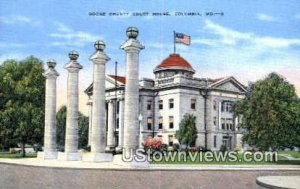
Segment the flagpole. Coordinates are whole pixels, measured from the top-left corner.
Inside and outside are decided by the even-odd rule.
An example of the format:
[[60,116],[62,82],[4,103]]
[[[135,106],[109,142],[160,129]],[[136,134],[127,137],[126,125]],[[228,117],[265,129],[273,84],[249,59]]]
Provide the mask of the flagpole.
[[115,61],[115,84],[114,82],[115,86],[115,96],[114,111],[114,129],[115,143],[117,147],[117,136],[116,132],[117,124],[117,110],[118,106],[117,101],[118,103],[117,96],[117,80],[118,74],[117,76],[118,72],[118,63],[119,62]]
[[177,32],[173,31],[174,39],[174,55],[176,52],[176,33]]

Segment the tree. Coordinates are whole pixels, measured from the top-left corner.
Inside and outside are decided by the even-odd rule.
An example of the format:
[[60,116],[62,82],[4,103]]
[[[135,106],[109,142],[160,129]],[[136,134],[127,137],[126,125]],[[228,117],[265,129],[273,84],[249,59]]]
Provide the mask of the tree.
[[79,142],[78,144],[79,148],[86,148],[88,144],[88,140],[89,124],[89,119],[86,115],[85,117],[82,113],[79,113],[79,118],[78,122],[79,130]]
[[22,151],[22,156],[25,156],[25,145],[27,144],[42,143],[43,136],[44,122],[45,82],[45,78],[41,75],[44,71],[42,61],[32,56],[21,61],[11,60],[5,61],[0,68],[0,100],[0,124],[1,130],[0,134],[1,140],[1,146],[8,147],[17,143],[21,145]]
[[249,92],[246,98],[236,103],[234,109],[235,113],[244,117],[240,126],[245,132],[244,133],[243,141],[251,145],[255,145],[263,150],[268,150],[271,146],[271,148],[283,146],[285,147],[294,146],[299,146],[300,142],[300,102],[295,92],[295,88],[282,77],[275,73],[271,73],[264,79],[252,84],[249,89]]
[[[66,106],[62,106],[58,112],[57,112],[56,116],[57,140],[57,144],[60,146],[64,146],[65,142],[65,138],[66,122],[67,109]],[[78,147],[80,148],[84,148],[87,146],[88,142],[88,131],[89,121],[88,117],[79,112],[78,128],[79,128],[78,134],[79,136]]]
[[180,144],[185,144],[190,146],[195,144],[197,137],[197,132],[196,124],[195,122],[196,118],[194,115],[190,114],[185,114],[179,125],[179,130],[177,130],[175,135],[178,140]]
[[60,146],[64,146],[65,142],[65,137],[66,121],[66,117],[67,111],[66,106],[62,106],[56,114],[56,135],[57,145]]

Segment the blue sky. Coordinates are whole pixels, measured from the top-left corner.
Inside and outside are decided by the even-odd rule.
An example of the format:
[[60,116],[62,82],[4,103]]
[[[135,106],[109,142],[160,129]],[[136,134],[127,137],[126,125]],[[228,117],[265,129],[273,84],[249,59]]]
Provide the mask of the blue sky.
[[[33,55],[45,61],[50,58],[56,59],[58,63],[57,68],[61,75],[58,80],[59,105],[65,103],[65,98],[67,72],[63,69],[63,65],[68,61],[68,51],[77,50],[80,54],[79,60],[84,67],[80,74],[80,90],[86,88],[92,80],[92,65],[88,58],[94,51],[93,42],[99,39],[104,40],[107,46],[106,53],[111,57],[111,61],[107,64],[107,73],[113,73],[114,67],[113,62],[118,61],[120,66],[118,71],[122,74],[125,70],[125,57],[124,52],[118,48],[126,39],[125,31],[128,26],[135,26],[139,28],[140,34],[138,38],[146,47],[140,54],[140,77],[153,77],[152,70],[157,65],[173,51],[173,31],[181,32],[191,36],[192,42],[191,46],[177,45],[177,52],[191,63],[196,71],[196,76],[216,78],[232,75],[246,85],[249,80],[254,81],[263,77],[272,71],[276,71],[285,77],[296,86],[298,95],[300,95],[300,48],[300,0],[283,1],[261,1],[257,0],[249,1],[220,0],[216,1],[197,1],[187,0],[183,1],[175,0],[171,1],[155,0],[150,1],[134,0],[130,1],[110,0],[78,0],[70,1],[46,0],[42,1],[30,0],[1,0],[0,5],[0,61],[2,62],[8,58],[21,59]],[[174,16],[175,12],[193,12],[202,14],[202,16]],[[169,12],[172,16],[151,16],[152,12]],[[107,16],[89,16],[89,12],[105,12]],[[148,12],[150,16],[132,16],[134,12]],[[129,13],[129,16],[109,16],[109,13]],[[224,13],[224,15],[205,16],[205,12]],[[83,107],[85,103],[85,97],[82,93],[80,99]],[[87,111],[82,107],[82,111]]]

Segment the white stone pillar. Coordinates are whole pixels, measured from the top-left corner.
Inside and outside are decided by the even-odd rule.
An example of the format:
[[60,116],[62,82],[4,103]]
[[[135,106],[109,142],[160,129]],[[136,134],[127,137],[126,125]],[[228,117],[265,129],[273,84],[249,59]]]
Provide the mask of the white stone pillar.
[[237,114],[234,118],[234,131],[238,131],[238,126],[239,124],[238,119],[239,121],[239,117]]
[[219,125],[219,130],[222,129],[222,122],[221,124],[222,117],[222,113],[221,109],[222,105],[222,101],[220,101],[218,107],[218,111],[219,123],[218,127]]
[[[143,124],[143,118],[141,114],[139,116],[139,126],[140,130],[139,137],[139,148],[142,149],[144,148],[142,144],[143,142],[143,131],[144,133]],[[155,124],[151,125],[154,126],[154,125]]]
[[130,149],[134,151],[138,148],[139,138],[139,122],[138,118],[139,114],[139,54],[140,50],[144,49],[144,46],[136,39],[138,35],[138,29],[134,27],[128,27],[127,32],[128,39],[121,47],[126,53],[126,75],[125,96],[125,100],[124,123],[124,147],[123,152],[130,152]]
[[67,94],[67,118],[66,125],[65,148],[65,152],[63,153],[59,153],[59,160],[76,161],[81,160],[82,156],[78,151],[78,129],[79,103],[79,99],[78,78],[79,72],[83,67],[77,61],[77,60],[79,56],[78,52],[72,50],[69,54],[70,62],[66,64],[65,69],[69,70],[68,71]]
[[92,118],[92,134],[91,153],[85,155],[83,160],[90,161],[99,162],[108,161],[112,161],[112,154],[105,153],[106,141],[106,118],[105,89],[105,65],[110,59],[103,51],[105,47],[105,43],[102,41],[96,41],[94,45],[96,50],[96,52],[89,58],[93,63],[94,67],[93,72],[93,95]]
[[56,64],[55,60],[50,59],[47,63],[48,67],[48,71],[47,69],[45,73],[42,74],[46,77],[46,81],[45,102],[45,120],[44,141],[44,152],[40,152],[38,153],[38,157],[44,159],[56,159],[58,154],[56,148],[56,80],[59,75],[57,71],[55,69]]
[[107,136],[107,145],[106,150],[108,151],[112,150],[112,149],[115,145],[115,140],[114,135],[115,127],[114,108],[115,107],[114,100],[109,100],[108,103],[108,125],[107,129],[108,127]]
[[90,98],[87,104],[88,108],[89,124],[88,139],[88,146],[91,146],[92,140],[92,101]]
[[117,100],[119,100],[119,139],[118,142],[119,140],[118,148],[117,146],[116,151],[121,151],[123,149],[124,137],[124,100],[125,99],[121,98]]

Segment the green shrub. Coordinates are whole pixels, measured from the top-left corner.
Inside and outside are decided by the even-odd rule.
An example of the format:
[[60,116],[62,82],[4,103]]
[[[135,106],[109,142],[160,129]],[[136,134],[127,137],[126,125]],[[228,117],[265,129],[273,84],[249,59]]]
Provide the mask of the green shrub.
[[89,152],[91,151],[91,146],[89,145],[90,146],[86,146],[84,149],[84,151]]
[[177,143],[174,143],[173,146],[173,150],[175,151],[179,151],[180,147],[181,146]]
[[220,152],[225,153],[227,151],[227,147],[225,145],[221,145],[220,150]]
[[234,152],[240,152],[241,150],[241,148],[237,147],[235,147],[234,150]]

